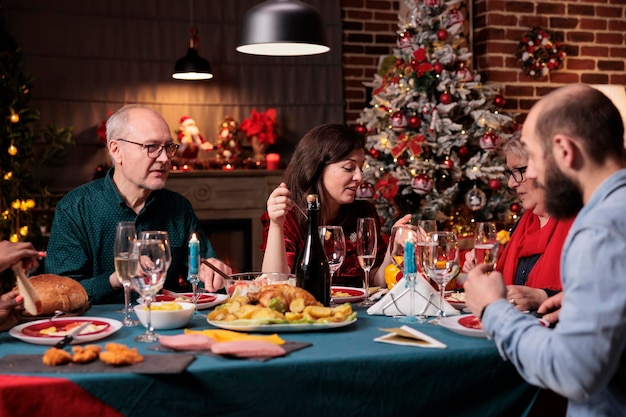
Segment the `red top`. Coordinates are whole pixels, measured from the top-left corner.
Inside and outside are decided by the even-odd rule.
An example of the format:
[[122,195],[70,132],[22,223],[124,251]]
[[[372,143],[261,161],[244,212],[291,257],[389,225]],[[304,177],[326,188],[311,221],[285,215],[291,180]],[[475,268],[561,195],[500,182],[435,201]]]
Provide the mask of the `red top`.
[[[356,251],[356,231],[357,217],[372,217],[376,219],[378,234],[378,246],[376,260],[373,269],[382,264],[386,250],[386,244],[380,233],[381,222],[375,208],[371,203],[361,200],[356,200],[351,204],[342,206],[342,212],[346,215],[340,215],[342,222],[332,221],[327,225],[337,225],[342,226],[346,240],[346,255],[343,263],[333,279],[332,285],[341,285],[359,287],[363,287],[364,273],[359,264]],[[298,227],[295,208],[287,215],[284,225],[284,230],[287,258],[287,262],[294,273],[299,252],[304,245],[306,234],[306,229],[302,230]],[[260,251],[265,252],[270,221],[266,211],[261,217],[263,228],[263,240],[260,246]]]

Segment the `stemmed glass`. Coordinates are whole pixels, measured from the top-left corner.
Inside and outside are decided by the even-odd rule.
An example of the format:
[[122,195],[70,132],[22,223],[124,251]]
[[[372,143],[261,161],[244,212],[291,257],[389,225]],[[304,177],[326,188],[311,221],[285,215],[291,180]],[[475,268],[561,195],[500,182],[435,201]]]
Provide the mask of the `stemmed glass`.
[[474,247],[476,259],[476,264],[491,264],[495,266],[499,244],[497,240],[497,231],[495,222],[477,222],[474,239]]
[[459,247],[455,233],[451,232],[435,232],[430,234],[430,240],[425,245],[421,247],[421,258],[423,270],[426,275],[437,283],[439,291],[439,308],[438,317],[430,322],[437,325],[445,315],[443,308],[445,287],[448,282],[457,275],[460,269],[459,258]]
[[158,336],[154,331],[151,321],[151,305],[154,297],[161,289],[165,281],[167,268],[166,263],[166,249],[164,244],[161,240],[153,239],[137,239],[133,245],[131,253],[131,259],[136,263],[136,267],[131,277],[131,284],[134,290],[138,292],[144,299],[147,310],[146,331],[134,339],[139,342],[153,342],[158,340]]
[[331,289],[332,287],[332,282],[335,275],[343,263],[346,252],[346,244],[344,232],[341,226],[330,226],[324,225],[319,227],[320,238],[325,251],[330,269],[331,279]]
[[124,315],[122,322],[125,327],[131,327],[135,326],[139,323],[131,318],[132,309],[130,299],[130,276],[137,266],[136,262],[131,261],[131,256],[132,244],[136,238],[136,231],[134,222],[118,222],[116,226],[114,245],[114,262],[116,275],[118,279],[123,286],[124,294],[124,307],[121,311]]
[[365,274],[364,285],[365,295],[365,299],[357,305],[364,306],[370,306],[375,303],[369,298],[369,289],[370,271],[376,259],[377,243],[377,232],[375,220],[374,218],[358,218],[357,221],[356,237],[357,255],[359,263]]
[[[437,231],[437,224],[435,220],[421,219],[417,221],[418,237],[418,246],[422,246],[430,240],[430,234]],[[422,250],[418,250],[418,267],[421,273],[422,272],[421,251]]]
[[170,266],[172,261],[171,246],[168,231],[150,230],[152,231],[140,231],[138,238],[141,239],[154,239],[162,241],[164,245],[165,249],[165,257],[166,267],[165,274],[167,277],[167,272]]
[[[415,289],[417,275],[416,260],[416,246],[418,242],[418,227],[406,223],[405,225],[393,226],[391,230],[389,245],[390,256],[393,264],[404,273],[406,280],[406,285],[409,289],[410,303],[410,308],[409,313],[399,320],[408,323],[421,322],[422,320],[417,318],[415,312]],[[407,250],[407,243],[412,243]],[[413,258],[410,260],[406,259],[407,256]]]

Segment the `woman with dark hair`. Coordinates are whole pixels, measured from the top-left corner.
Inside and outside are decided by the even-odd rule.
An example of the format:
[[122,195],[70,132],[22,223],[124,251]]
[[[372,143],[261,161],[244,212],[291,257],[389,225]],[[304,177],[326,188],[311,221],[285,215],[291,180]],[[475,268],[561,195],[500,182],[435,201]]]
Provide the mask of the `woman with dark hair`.
[[[310,194],[318,194],[321,207],[319,225],[342,225],[346,239],[346,255],[342,265],[333,278],[333,285],[363,286],[364,273],[358,262],[355,243],[357,218],[371,217],[376,219],[378,228],[378,243],[377,258],[371,273],[371,285],[384,286],[384,269],[391,261],[380,233],[381,222],[374,206],[369,202],[355,199],[357,191],[362,182],[362,166],[365,160],[365,137],[347,126],[335,124],[326,124],[315,127],[302,137],[283,176],[283,181],[270,195],[267,201],[267,212],[262,215],[264,238],[260,248],[264,253],[262,270],[270,272],[293,272],[306,237],[307,221],[305,217],[306,197]],[[397,222],[406,224],[412,216],[406,215]]]

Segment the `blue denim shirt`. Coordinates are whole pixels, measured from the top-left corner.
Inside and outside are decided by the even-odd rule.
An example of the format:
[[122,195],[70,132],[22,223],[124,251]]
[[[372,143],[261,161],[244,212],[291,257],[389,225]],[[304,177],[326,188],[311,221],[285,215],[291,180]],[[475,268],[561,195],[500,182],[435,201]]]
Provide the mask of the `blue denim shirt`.
[[215,253],[209,240],[203,231],[189,201],[181,195],[166,189],[153,191],[148,198],[142,210],[137,214],[127,206],[112,180],[113,167],[105,177],[80,186],[66,194],[56,207],[45,262],[45,272],[71,277],[80,282],[86,290],[91,303],[98,304],[123,301],[122,291],[114,291],[109,283],[109,276],[114,272],[113,251],[116,224],[120,221],[133,221],[138,232],[149,230],[168,230],[172,254],[172,260],[164,287],[176,290],[179,276],[187,277],[188,251],[188,240],[193,232],[197,232],[200,240],[200,254],[202,258],[214,258]]
[[545,328],[531,315],[520,313],[504,299],[488,305],[483,318],[483,327],[496,344],[503,358],[512,362],[525,380],[532,384],[553,390],[568,398],[568,416],[626,416],[626,175],[626,169],[616,173],[604,181],[581,211],[573,224],[563,248],[561,259],[564,296],[558,324],[554,329]]

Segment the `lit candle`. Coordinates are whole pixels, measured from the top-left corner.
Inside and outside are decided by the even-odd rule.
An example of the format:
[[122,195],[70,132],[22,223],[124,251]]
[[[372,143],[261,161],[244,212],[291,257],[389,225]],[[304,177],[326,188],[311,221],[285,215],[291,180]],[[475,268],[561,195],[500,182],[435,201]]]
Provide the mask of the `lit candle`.
[[280,155],[277,153],[268,153],[266,156],[266,164],[267,170],[274,170],[279,169],[280,159]]
[[189,275],[197,275],[199,266],[199,241],[195,233],[193,233],[189,241]]
[[226,164],[222,166],[222,170],[227,171],[232,171],[234,170],[234,166],[230,164]]

